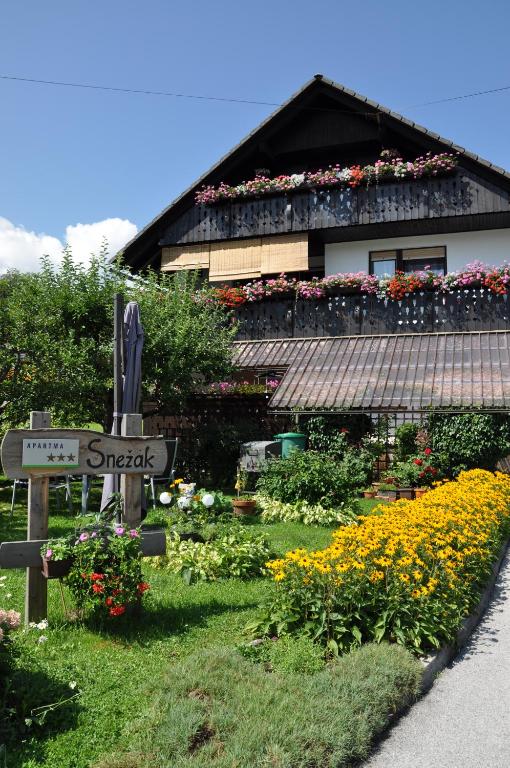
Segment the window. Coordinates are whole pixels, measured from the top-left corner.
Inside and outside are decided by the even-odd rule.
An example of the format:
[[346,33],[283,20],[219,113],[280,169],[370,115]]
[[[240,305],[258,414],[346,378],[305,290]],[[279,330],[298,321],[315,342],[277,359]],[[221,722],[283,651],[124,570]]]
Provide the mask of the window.
[[426,269],[443,276],[446,272],[446,246],[440,246],[421,248],[399,249],[380,251],[372,251],[369,255],[369,272],[379,277],[392,274],[396,271],[401,271],[408,273]]

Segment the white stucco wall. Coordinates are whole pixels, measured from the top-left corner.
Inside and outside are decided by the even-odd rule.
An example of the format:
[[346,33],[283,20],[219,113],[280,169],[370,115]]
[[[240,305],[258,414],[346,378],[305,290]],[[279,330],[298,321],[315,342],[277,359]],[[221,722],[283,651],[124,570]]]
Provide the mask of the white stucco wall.
[[353,242],[332,243],[325,245],[325,274],[330,275],[342,272],[369,271],[369,252],[373,251],[432,246],[446,246],[447,271],[461,270],[468,263],[479,260],[489,265],[498,265],[506,261],[510,262],[510,229],[504,229],[434,235],[378,239]]

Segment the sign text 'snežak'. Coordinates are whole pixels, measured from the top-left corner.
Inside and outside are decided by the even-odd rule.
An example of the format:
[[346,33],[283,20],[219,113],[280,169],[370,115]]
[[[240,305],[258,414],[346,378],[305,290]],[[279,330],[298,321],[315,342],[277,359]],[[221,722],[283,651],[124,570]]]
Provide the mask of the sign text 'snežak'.
[[120,468],[128,470],[133,468],[144,469],[154,469],[153,460],[156,458],[147,445],[144,449],[144,453],[135,455],[130,450],[125,454],[117,455],[113,453],[106,453],[93,445],[101,442],[101,438],[95,438],[88,443],[88,450],[97,456],[95,462],[91,461],[91,458],[87,458],[86,462],[89,467],[96,470],[101,469]]

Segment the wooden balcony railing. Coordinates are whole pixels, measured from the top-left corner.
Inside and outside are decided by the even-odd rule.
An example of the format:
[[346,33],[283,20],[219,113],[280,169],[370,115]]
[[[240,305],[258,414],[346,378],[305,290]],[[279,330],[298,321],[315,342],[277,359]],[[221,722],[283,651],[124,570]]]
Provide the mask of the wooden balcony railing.
[[487,289],[471,288],[447,294],[425,291],[409,295],[400,301],[381,299],[374,295],[338,293],[327,298],[314,300],[296,299],[292,297],[273,297],[263,301],[246,304],[236,309],[235,315],[239,323],[238,340],[251,340],[331,336],[439,332],[506,330],[510,329],[508,296],[491,294]]
[[510,211],[510,194],[460,168],[456,174],[450,176],[375,185],[368,188],[351,189],[347,188],[312,189],[249,200],[227,201],[211,205],[194,205],[168,226],[160,243],[164,246],[327,229],[350,226],[451,217]]

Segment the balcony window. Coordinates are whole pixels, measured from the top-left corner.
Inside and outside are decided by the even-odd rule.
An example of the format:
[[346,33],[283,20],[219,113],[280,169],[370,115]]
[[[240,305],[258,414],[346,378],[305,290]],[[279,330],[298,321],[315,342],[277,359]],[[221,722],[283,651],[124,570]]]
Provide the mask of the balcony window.
[[423,270],[429,270],[439,275],[444,275],[446,271],[446,246],[440,246],[421,248],[399,249],[369,252],[369,272],[379,277],[393,274],[397,271],[408,273]]

